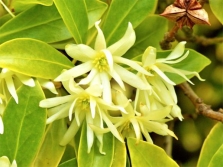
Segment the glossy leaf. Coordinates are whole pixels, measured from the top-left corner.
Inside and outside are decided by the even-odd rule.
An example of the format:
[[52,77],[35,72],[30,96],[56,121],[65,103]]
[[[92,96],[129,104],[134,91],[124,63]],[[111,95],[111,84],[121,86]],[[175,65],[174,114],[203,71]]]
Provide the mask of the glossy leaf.
[[78,167],[77,160],[78,159],[74,158],[72,159],[67,161],[60,164],[58,167]]
[[152,46],[158,49],[159,51],[160,47],[160,44],[159,46],[160,39],[162,39],[164,35],[168,30],[168,21],[164,18],[161,17],[157,15],[150,15],[135,29],[136,37],[137,37],[135,43],[123,57],[132,58],[141,54],[145,51],[148,46]]
[[103,13],[104,13],[108,6],[106,3],[96,0],[85,0],[86,5],[88,14],[88,19],[89,23],[88,28],[92,28],[90,27],[94,26],[94,23],[99,20],[100,20],[101,17]]
[[77,0],[73,1],[69,0],[54,0],[54,2],[64,22],[75,40],[77,44],[83,43],[87,42],[86,41],[88,26],[88,18],[86,6],[84,0]]
[[114,144],[114,153],[112,165],[111,167],[124,167],[126,163],[127,153],[127,152],[126,148],[125,143],[120,142],[118,139],[115,139]]
[[45,131],[46,115],[46,109],[40,108],[39,103],[40,100],[44,99],[44,95],[42,91],[41,87],[37,81],[36,86],[31,88],[23,85],[23,86],[19,88],[17,92],[19,100],[19,104],[16,104],[13,98],[11,98],[4,112],[3,118],[4,126],[4,134],[0,136],[0,156],[8,156],[11,162],[15,159],[18,166],[30,166],[36,155],[41,143]]
[[72,67],[73,66],[71,62],[62,54],[56,50],[52,47],[45,43],[37,40],[31,39],[21,38],[23,39],[17,39],[9,41],[1,45],[0,46],[0,67],[1,67],[7,68],[13,71],[17,72],[30,76],[49,79],[53,79],[59,75],[62,71],[64,69],[68,69]]
[[[180,62],[176,64],[168,64],[171,66],[178,69],[183,69],[183,70],[200,72],[202,70],[208,65],[212,62],[211,61],[203,55],[195,51],[196,50],[189,49],[190,52],[187,58]],[[171,80],[177,84],[181,83],[185,81],[185,79],[176,74],[168,73],[167,74],[167,75]],[[172,51],[158,51],[157,54],[157,58],[163,58],[167,57],[170,53]],[[195,75],[189,75],[186,77],[191,78]]]
[[210,6],[210,7],[212,10],[212,11],[214,14],[218,19],[221,23],[222,25],[223,23],[223,9],[222,11],[223,1],[221,0],[209,0]]
[[201,150],[200,156],[199,158],[197,167],[205,167],[203,166],[211,167],[215,167],[214,164],[217,167],[223,163],[222,161],[223,145],[223,124],[219,122],[214,126],[205,140]]
[[140,142],[136,144],[136,139],[132,138],[128,138],[127,141],[127,143],[130,155],[132,167],[139,167],[139,165],[142,167],[160,167],[164,166],[173,167],[178,167],[177,163],[167,155],[163,149],[153,144],[146,142],[142,141],[138,141]]
[[87,124],[83,125],[81,135],[79,146],[78,155],[78,167],[97,167],[101,166],[106,167],[110,167],[112,163],[112,159],[114,154],[114,136],[110,133],[108,133],[104,134],[103,141],[104,145],[103,146],[103,152],[107,153],[106,154],[106,155],[101,154],[99,151],[99,145],[96,143],[98,142],[96,138],[95,139],[95,140],[90,153],[87,153],[87,138],[86,129],[86,125]]
[[51,6],[53,4],[53,0],[16,0],[15,3],[28,4],[39,4],[47,6]]
[[67,29],[57,10],[54,5],[53,5],[49,7],[38,5],[37,5],[26,11],[18,15],[14,18],[10,20],[6,23],[0,28],[0,43],[16,38],[32,38],[40,40],[45,42],[50,43],[56,42],[68,39],[72,37],[68,30]]
[[155,12],[156,4],[157,4],[157,0],[150,0],[148,3],[148,0],[133,0],[129,1],[119,0],[112,0],[106,16],[105,19],[102,29],[104,33],[108,46],[112,44],[121,38],[125,32],[127,28],[128,22],[132,23],[133,27],[137,27],[146,17],[149,14],[151,14]]
[[47,127],[47,129],[44,140],[41,146],[40,150],[37,155],[34,163],[33,167],[48,166],[58,166],[59,163],[62,157],[66,147],[64,146],[60,146],[59,144],[62,138],[66,131],[67,130],[65,121],[64,119],[60,119],[60,120],[55,121]]

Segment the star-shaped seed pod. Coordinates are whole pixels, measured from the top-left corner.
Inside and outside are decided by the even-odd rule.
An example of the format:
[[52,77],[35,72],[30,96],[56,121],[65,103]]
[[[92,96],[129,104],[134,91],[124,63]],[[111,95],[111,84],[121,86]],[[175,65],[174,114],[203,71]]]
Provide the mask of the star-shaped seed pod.
[[172,5],[168,6],[162,14],[159,15],[166,17],[168,19],[176,22],[179,28],[181,28],[186,25],[187,27],[188,25],[191,29],[195,24],[206,24],[210,25],[207,12],[203,9],[202,8],[201,4],[196,0],[175,0],[175,1]]

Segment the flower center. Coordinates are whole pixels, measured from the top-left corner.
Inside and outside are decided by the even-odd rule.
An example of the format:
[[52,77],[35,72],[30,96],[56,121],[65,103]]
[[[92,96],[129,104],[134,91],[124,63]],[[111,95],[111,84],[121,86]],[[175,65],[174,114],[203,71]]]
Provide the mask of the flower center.
[[93,62],[94,66],[99,72],[108,71],[109,67],[108,68],[108,64],[105,54],[103,52],[99,52],[96,56]]
[[88,96],[84,95],[86,96],[83,96],[78,99],[78,103],[80,107],[84,110],[89,109],[90,104],[90,100]]

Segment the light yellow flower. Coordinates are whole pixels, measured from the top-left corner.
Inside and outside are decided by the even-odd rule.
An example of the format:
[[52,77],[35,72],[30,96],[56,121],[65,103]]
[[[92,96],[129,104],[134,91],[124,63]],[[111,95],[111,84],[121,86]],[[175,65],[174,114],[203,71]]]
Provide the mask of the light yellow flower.
[[13,160],[12,165],[10,162],[7,156],[4,156],[0,157],[0,167],[17,167],[17,165],[16,160]]
[[98,84],[103,86],[103,90],[102,95],[103,99],[110,104],[112,102],[111,97],[111,88],[110,81],[112,77],[120,86],[125,91],[124,81],[125,82],[134,87],[141,89],[147,89],[147,84],[144,83],[138,76],[124,68],[119,64],[123,64],[128,66],[135,70],[147,75],[152,75],[141,67],[137,62],[121,57],[121,56],[125,54],[130,47],[134,44],[135,40],[135,33],[130,22],[124,35],[120,40],[108,47],[106,45],[105,38],[103,33],[99,26],[100,21],[96,21],[95,26],[98,33],[96,38],[95,45],[94,49],[86,45],[82,44],[74,45],[76,44],[71,44],[67,45],[65,49],[68,55],[76,60],[83,62],[82,64],[76,66],[71,69],[64,72],[54,80],[57,81],[62,81],[72,79],[83,75],[89,72],[86,78],[81,79],[79,83],[80,85],[93,84]]

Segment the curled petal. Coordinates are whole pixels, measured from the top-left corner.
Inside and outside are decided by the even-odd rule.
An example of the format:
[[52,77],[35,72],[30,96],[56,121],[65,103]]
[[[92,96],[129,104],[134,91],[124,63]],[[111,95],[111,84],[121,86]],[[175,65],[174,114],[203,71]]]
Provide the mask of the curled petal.
[[8,76],[10,77],[6,77],[5,80],[7,87],[10,93],[18,105],[18,98],[15,87],[13,81],[12,77]]
[[167,60],[171,60],[181,57],[181,56],[183,53],[185,49],[185,47],[186,41],[181,41],[183,42],[180,42],[168,56],[166,59]]
[[118,41],[112,45],[107,48],[112,54],[114,56],[120,56],[124,55],[135,42],[136,36],[135,37],[135,32],[133,28],[131,23],[129,21],[127,29],[123,37]]
[[102,31],[99,26],[99,25],[101,21],[100,19],[99,21],[95,22],[95,26],[98,32],[95,43],[95,50],[98,51],[99,51],[106,48],[106,43],[104,35]]
[[34,82],[33,78],[30,77],[22,74],[16,73],[16,75],[23,84],[28,86],[33,87],[35,86],[35,82]]

